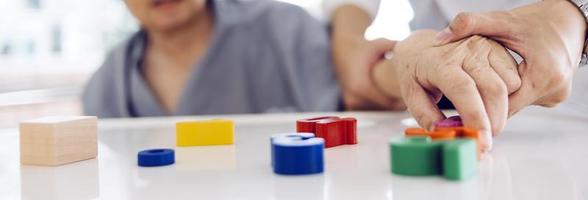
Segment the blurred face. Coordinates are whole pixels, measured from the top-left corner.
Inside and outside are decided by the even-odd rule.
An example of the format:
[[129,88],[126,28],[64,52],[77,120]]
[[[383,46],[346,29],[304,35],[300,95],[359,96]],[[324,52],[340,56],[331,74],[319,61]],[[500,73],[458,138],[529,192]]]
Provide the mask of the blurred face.
[[206,13],[206,5],[205,0],[125,0],[127,6],[131,12],[138,20],[143,27],[149,30],[166,31],[182,26],[196,19]]

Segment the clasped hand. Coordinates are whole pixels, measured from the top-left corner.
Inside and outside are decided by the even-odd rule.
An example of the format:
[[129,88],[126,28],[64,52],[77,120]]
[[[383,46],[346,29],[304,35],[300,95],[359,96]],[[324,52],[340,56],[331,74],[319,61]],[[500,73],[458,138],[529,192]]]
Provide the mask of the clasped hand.
[[[486,147],[490,147],[492,143],[492,133],[499,133],[505,125],[508,115],[508,95],[519,89],[521,82],[517,69],[517,63],[504,47],[492,40],[479,36],[474,36],[441,46],[434,46],[436,31],[418,31],[396,45],[393,58],[382,62],[375,67],[374,80],[386,80],[390,82],[379,82],[382,90],[389,96],[401,96],[408,109],[422,127],[430,127],[434,121],[446,118],[436,104],[444,94],[453,103],[467,126],[479,129],[484,134],[483,140]],[[398,82],[395,87],[393,81]]]

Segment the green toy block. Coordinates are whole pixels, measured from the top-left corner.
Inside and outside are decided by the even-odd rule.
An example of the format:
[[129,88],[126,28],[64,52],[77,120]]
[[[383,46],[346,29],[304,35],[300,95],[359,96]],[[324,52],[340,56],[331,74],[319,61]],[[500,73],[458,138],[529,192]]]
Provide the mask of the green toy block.
[[471,139],[458,139],[454,140],[446,141],[443,145],[443,173],[445,178],[451,180],[463,180],[467,179],[471,177],[476,173],[477,163],[477,151],[476,142]]
[[429,136],[415,136],[417,137],[395,138],[390,140],[391,171],[396,174],[403,175],[418,176],[433,175],[442,174],[442,142],[434,141],[433,142]]

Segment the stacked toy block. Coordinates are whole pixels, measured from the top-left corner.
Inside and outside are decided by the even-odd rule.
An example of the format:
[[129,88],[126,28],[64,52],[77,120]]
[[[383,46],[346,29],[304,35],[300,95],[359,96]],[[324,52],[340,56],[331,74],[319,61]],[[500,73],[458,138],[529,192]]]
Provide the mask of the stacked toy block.
[[479,139],[479,132],[474,129],[463,127],[460,117],[450,117],[448,119],[435,123],[435,128],[432,132],[422,128],[409,128],[405,130],[406,138],[393,139],[390,141],[391,161],[391,169],[393,173],[403,175],[417,176],[432,175],[441,175],[450,180],[464,180],[472,177],[475,173],[477,164],[477,160],[481,158]]
[[318,173],[322,173],[324,166],[324,149],[325,139],[314,137],[314,135],[310,133],[287,133],[285,134],[281,134],[275,135],[270,138],[271,148],[271,163],[274,173],[285,175],[301,175]]
[[67,117],[55,116],[26,121],[20,123],[20,159],[22,164],[43,165],[55,166],[78,161],[94,158],[97,156],[97,118],[92,116],[77,116]]
[[296,124],[297,132],[302,133],[304,132],[309,133],[314,133],[316,137],[324,138],[325,142],[325,148],[335,147],[336,146],[348,144],[357,144],[357,139],[356,128],[357,120],[354,118],[341,118],[333,116],[327,116],[321,117],[298,120]]

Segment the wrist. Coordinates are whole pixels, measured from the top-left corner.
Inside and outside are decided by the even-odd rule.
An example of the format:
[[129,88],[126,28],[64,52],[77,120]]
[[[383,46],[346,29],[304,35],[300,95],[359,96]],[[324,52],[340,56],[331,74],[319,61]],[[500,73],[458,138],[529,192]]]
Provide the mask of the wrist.
[[[573,4],[576,8],[582,15],[585,23],[583,24],[588,25],[588,0],[568,0],[569,3]],[[588,65],[588,36],[585,36],[584,43],[584,47],[581,54],[580,63],[580,67]]]
[[[516,15],[527,20],[534,20],[536,24],[544,24],[548,26],[537,26],[549,29],[552,29],[547,32],[552,32],[551,36],[544,36],[547,37],[558,37],[556,41],[561,41],[566,49],[566,59],[570,62],[566,65],[577,67],[585,51],[586,27],[587,26],[586,19],[580,10],[574,3],[569,0],[545,0],[542,2],[515,9],[511,12]],[[535,33],[540,35],[545,32],[536,30]]]
[[582,6],[583,2],[588,2],[587,0],[553,0],[551,1],[556,1],[560,3],[561,4],[566,4],[561,6],[563,8],[561,12],[566,14],[569,18],[571,20],[575,20],[580,21],[584,24],[583,26],[585,27],[587,23],[587,18],[588,12],[585,12],[585,9],[588,9]]
[[356,50],[361,47],[361,45],[368,41],[362,36],[357,36],[357,35],[341,33],[342,34],[334,34],[332,40],[332,47],[333,59],[334,63],[337,67],[341,67],[352,63],[352,59],[356,56],[353,55],[357,53]]
[[[570,45],[578,45],[580,52],[577,57],[577,61],[574,62],[576,67],[579,62],[581,67],[583,64],[584,66],[587,61],[585,57],[586,55],[586,40],[587,14],[581,4],[582,0],[578,1],[568,0],[559,0],[557,5],[561,8],[560,10],[562,14],[558,15],[563,17],[555,23],[563,24],[567,24],[563,28],[568,27],[569,32],[567,34],[572,41],[570,41]],[[561,32],[565,34],[565,30]]]
[[396,74],[395,65],[392,60],[382,60],[372,68],[371,73],[372,80],[377,89],[388,97],[392,99],[402,99],[401,95],[400,86]]

